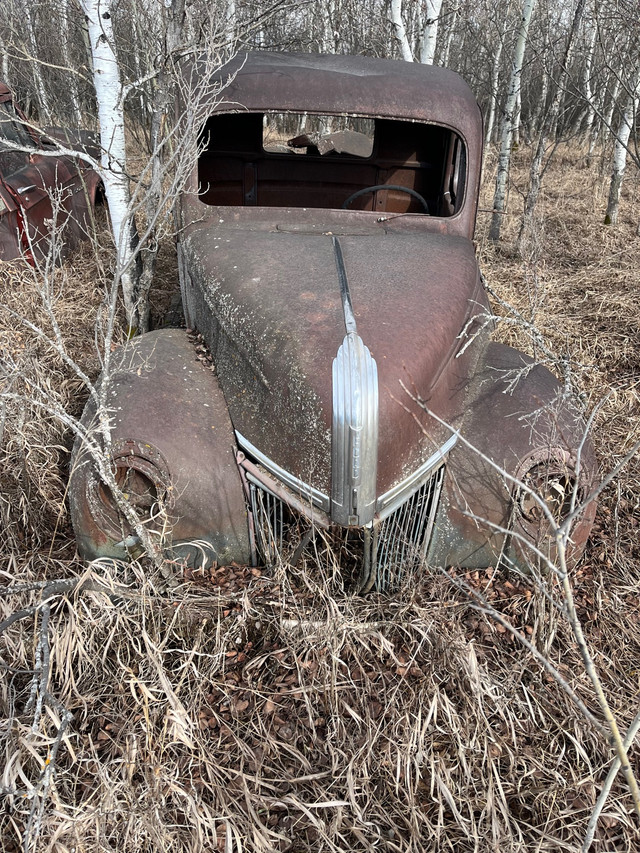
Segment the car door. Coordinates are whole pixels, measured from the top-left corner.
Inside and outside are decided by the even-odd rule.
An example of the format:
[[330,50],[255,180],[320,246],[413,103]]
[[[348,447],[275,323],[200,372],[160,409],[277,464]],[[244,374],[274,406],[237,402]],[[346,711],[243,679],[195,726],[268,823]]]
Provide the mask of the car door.
[[18,258],[22,253],[22,246],[21,235],[24,230],[19,209],[11,193],[0,177],[0,260],[10,260]]
[[3,259],[16,258],[22,254],[31,255],[30,243],[35,245],[44,235],[44,220],[51,217],[51,203],[44,186],[43,175],[34,172],[31,161],[31,152],[37,149],[36,142],[14,108],[8,93],[3,93],[0,102],[0,178],[3,209],[0,213],[0,227],[3,233],[0,243]]

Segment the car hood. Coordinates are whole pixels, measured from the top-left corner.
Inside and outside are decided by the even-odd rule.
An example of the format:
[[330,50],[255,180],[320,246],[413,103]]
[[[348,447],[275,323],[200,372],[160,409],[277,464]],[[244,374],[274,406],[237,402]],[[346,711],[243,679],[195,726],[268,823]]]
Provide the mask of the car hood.
[[329,493],[331,470],[332,364],[345,335],[345,318],[336,258],[335,237],[342,253],[358,333],[378,365],[379,411],[377,494],[382,494],[429,456],[448,436],[450,432],[425,414],[426,407],[448,423],[459,424],[464,408],[465,382],[475,347],[464,348],[464,330],[485,305],[472,243],[463,237],[430,233],[394,232],[391,228],[324,225],[295,220],[301,211],[292,211],[293,216],[258,222],[234,214],[189,226],[183,236],[183,258],[187,272],[184,283],[188,320],[196,323],[210,347],[235,429],[273,462],[323,492]]

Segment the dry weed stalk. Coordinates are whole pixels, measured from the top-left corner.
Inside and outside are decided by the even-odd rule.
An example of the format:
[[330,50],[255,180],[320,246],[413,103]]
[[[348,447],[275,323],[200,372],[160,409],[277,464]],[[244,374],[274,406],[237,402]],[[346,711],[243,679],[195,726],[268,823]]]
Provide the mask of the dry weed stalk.
[[[637,731],[639,714],[629,728],[623,744],[617,724],[606,697],[604,688],[583,630],[582,622],[577,614],[566,556],[570,527],[579,509],[576,505],[578,495],[574,494],[570,515],[562,525],[558,526],[549,513],[546,513],[556,542],[557,566],[548,565],[548,570],[555,570],[562,586],[566,616],[576,640],[586,671],[594,686],[599,703],[609,728],[611,741],[617,756],[589,822],[586,836],[582,848],[586,852],[593,842],[597,821],[605,803],[616,773],[622,768],[633,799],[636,812],[640,815],[640,792],[627,756],[627,751]],[[535,325],[535,317],[540,311],[538,287],[534,300],[529,302],[533,312],[534,322],[528,322],[517,309],[495,293],[493,289],[487,285],[489,292],[501,311],[500,322],[509,324],[531,339],[534,350],[541,349],[546,359],[550,354],[549,346],[544,342],[544,336]],[[632,434],[627,436],[625,451],[604,479],[598,491],[601,495],[611,483],[618,480],[623,469],[633,460],[637,463],[640,441],[633,442]],[[541,242],[539,233],[531,234],[533,251],[529,262],[534,268],[534,277],[538,278],[535,266],[539,263]],[[558,360],[556,367],[566,385],[571,384],[570,359],[566,356]],[[590,422],[596,417],[599,409],[604,409],[613,392],[608,391],[606,395],[595,408]],[[549,320],[549,303],[544,306],[544,319]]]
[[[525,491],[537,505],[549,528],[549,538],[555,545],[555,560],[516,531],[501,527],[460,507],[461,512],[481,526],[490,527],[518,541],[530,561],[530,573],[536,584],[542,585],[541,573],[553,575],[559,579],[563,594],[563,610],[577,644],[585,670],[590,679],[607,726],[598,721],[562,676],[538,650],[477,592],[466,584],[457,581],[456,585],[469,593],[473,599],[480,602],[482,612],[496,620],[533,654],[539,662],[553,677],[599,733],[608,737],[616,753],[616,760],[624,775],[633,799],[636,814],[640,819],[640,790],[628,758],[615,716],[612,711],[576,609],[567,558],[567,549],[570,544],[572,527],[590,501],[598,497],[640,451],[640,441],[636,442],[620,461],[602,480],[595,492],[586,496],[580,503],[578,493],[581,447],[577,448],[576,480],[567,514],[559,521],[543,498],[522,481],[515,478],[476,448],[456,430],[446,424],[419,399],[414,396],[405,388],[409,397],[424,409],[430,417],[447,427],[484,462],[497,471],[511,492],[515,489]],[[522,329],[539,343],[541,335],[529,322],[522,322]],[[508,393],[514,378],[509,378],[504,393]],[[502,301],[502,307],[507,307],[512,315],[518,313]],[[593,415],[585,426],[588,432]],[[453,580],[445,570],[444,574]]]

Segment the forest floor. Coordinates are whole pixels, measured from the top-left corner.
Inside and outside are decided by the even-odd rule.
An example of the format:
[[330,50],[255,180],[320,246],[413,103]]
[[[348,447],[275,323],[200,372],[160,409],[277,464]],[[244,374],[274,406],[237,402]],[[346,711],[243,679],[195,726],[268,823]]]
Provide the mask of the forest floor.
[[[24,618],[3,627],[0,643],[0,785],[5,795],[0,817],[0,847],[7,853],[27,849],[60,853],[195,851],[501,851],[578,851],[613,756],[610,744],[514,634],[478,607],[477,592],[551,663],[599,721],[601,711],[566,616],[562,591],[554,576],[540,580],[504,571],[425,571],[391,595],[353,596],[344,591],[339,571],[320,571],[310,563],[267,571],[236,566],[214,569],[204,577],[183,576],[179,587],[167,591],[143,563],[125,568],[104,562],[85,566],[77,559],[64,498],[71,437],[51,416],[27,402],[8,406],[0,433],[0,621],[25,608]],[[617,226],[603,226],[608,180],[578,152],[560,149],[545,179],[536,241],[523,260],[514,253],[529,151],[517,153],[502,243],[496,249],[486,238],[490,214],[479,213],[477,239],[481,267],[492,289],[538,327],[562,364],[568,364],[589,411],[595,412],[593,436],[602,472],[608,472],[640,436],[639,177],[629,170]],[[579,616],[618,725],[625,732],[640,706],[640,462],[637,455],[604,491],[585,556],[570,575]],[[47,325],[32,272],[7,268],[7,297],[0,309],[0,334],[16,365],[13,389],[27,396],[36,383],[49,387],[51,403],[78,415],[86,397],[81,383],[50,348],[17,323],[11,310]],[[54,301],[60,332],[72,356],[93,377],[98,370],[93,324],[102,317],[103,281],[108,277],[109,247],[85,247],[55,274]],[[599,822],[591,851],[636,851],[639,823],[624,781],[618,778]],[[48,695],[40,718],[36,694],[29,700],[44,621],[38,590],[18,588],[56,579],[81,579],[73,591],[51,597],[45,630],[50,648]],[[167,240],[158,275],[156,315],[166,309],[176,285],[175,259]],[[536,355],[535,347],[521,326],[498,321],[496,336]],[[491,163],[487,163],[481,208],[491,205]],[[631,766],[640,777],[640,748],[631,748]],[[56,737],[67,710],[72,716],[61,739]]]

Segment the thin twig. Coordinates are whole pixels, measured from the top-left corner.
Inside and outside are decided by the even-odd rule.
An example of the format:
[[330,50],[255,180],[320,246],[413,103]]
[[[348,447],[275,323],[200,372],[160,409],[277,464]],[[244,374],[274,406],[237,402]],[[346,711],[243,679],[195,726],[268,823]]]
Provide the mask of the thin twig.
[[[612,786],[621,766],[620,758],[616,756],[613,762],[595,806],[590,818],[582,847],[582,853],[588,853],[590,847],[593,841],[599,818],[608,798]],[[640,710],[627,731],[623,744],[626,751],[631,746],[640,727]]]
[[627,751],[620,734],[617,722],[611,710],[605,694],[603,686],[587,644],[576,609],[566,563],[566,545],[562,535],[557,535],[558,560],[560,567],[560,574],[567,611],[567,616],[572,629],[587,673],[593,684],[600,705],[610,730],[610,740],[621,763],[621,767],[632,796],[636,813],[640,818],[640,790],[627,756]]

